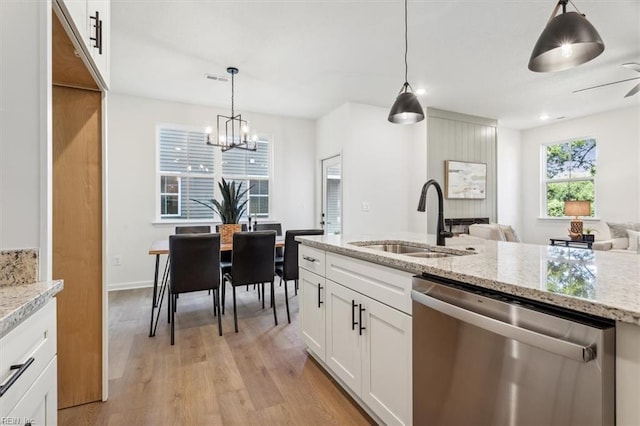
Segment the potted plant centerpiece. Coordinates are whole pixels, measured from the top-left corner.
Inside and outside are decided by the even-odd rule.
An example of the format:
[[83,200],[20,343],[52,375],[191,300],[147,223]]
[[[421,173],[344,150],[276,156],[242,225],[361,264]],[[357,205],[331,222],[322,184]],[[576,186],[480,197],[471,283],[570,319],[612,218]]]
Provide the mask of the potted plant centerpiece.
[[221,194],[221,201],[213,199],[203,201],[194,199],[192,200],[209,208],[219,215],[222,222],[219,228],[221,243],[231,243],[233,234],[235,232],[241,231],[241,226],[238,222],[246,209],[247,200],[243,198],[249,189],[242,190],[242,182],[238,183],[234,182],[229,183],[222,177],[222,181],[218,183]]

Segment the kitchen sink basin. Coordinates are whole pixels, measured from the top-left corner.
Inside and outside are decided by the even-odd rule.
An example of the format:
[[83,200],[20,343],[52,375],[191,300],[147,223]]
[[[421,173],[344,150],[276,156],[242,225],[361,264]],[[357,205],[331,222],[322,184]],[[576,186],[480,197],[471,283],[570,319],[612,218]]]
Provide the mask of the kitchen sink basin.
[[401,254],[424,253],[429,249],[425,248],[401,244],[384,244],[362,245],[357,244],[360,246],[375,250],[383,251],[392,253]]
[[472,252],[467,252],[446,248],[442,248],[439,246],[420,246],[409,244],[404,244],[400,242],[391,242],[386,243],[383,241],[374,242],[361,241],[357,242],[352,242],[351,244],[361,247],[390,253],[399,254],[415,258],[439,258],[472,254]]

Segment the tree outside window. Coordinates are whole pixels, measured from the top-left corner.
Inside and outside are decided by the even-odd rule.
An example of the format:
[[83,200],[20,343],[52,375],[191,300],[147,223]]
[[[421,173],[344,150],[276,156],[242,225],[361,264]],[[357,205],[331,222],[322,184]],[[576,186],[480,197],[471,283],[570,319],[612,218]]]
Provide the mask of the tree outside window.
[[595,213],[595,192],[594,187],[596,171],[596,140],[592,138],[583,138],[544,146],[545,172],[545,189],[546,199],[545,212],[547,217],[564,217],[564,201],[569,200],[591,201],[591,217]]

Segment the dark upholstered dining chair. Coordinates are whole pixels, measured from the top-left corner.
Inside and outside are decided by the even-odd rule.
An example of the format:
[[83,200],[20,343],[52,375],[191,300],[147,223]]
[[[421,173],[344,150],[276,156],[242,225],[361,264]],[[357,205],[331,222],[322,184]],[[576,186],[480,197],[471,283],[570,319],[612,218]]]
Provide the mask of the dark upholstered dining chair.
[[[272,230],[276,231],[276,236],[282,236],[282,225],[279,223],[257,223],[254,227],[254,231],[259,231]],[[281,266],[283,262],[283,247],[277,247],[275,253],[275,261],[276,267]]]
[[[222,275],[229,273],[231,269],[232,259],[232,251],[225,251],[221,253],[221,269]],[[241,224],[241,231],[247,231],[247,224]],[[216,225],[216,232],[219,233],[219,226],[221,225]]]
[[[264,287],[264,283],[270,283],[271,295],[275,325],[278,325],[274,294],[274,278],[275,272],[274,263],[275,231],[256,231],[254,232],[237,232],[233,234],[233,250],[231,271],[223,276],[222,299],[222,310],[224,314],[225,304],[225,283],[229,282],[233,289],[234,321],[235,331],[238,332],[236,297],[236,287],[241,285],[258,284]],[[264,290],[262,303],[264,308]]]
[[179,235],[182,234],[194,234],[207,233],[211,233],[211,227],[207,225],[203,226],[176,226],[175,230],[175,234]]
[[280,278],[280,285],[284,279],[285,298],[288,322],[290,323],[290,316],[288,298],[287,281],[294,280],[294,287],[297,291],[299,274],[298,269],[298,249],[299,243],[295,239],[296,236],[302,236],[323,235],[324,231],[321,229],[310,229],[306,230],[291,230],[286,232],[285,239],[284,261],[282,267],[276,269],[276,273]]
[[222,326],[221,322],[219,288],[220,290],[220,234],[185,234],[183,235],[173,235],[169,237],[169,248],[171,259],[169,293],[169,310],[171,314],[171,345],[174,345],[174,335],[177,294],[205,290],[213,290],[213,299],[214,315],[218,316],[219,335],[222,336]]

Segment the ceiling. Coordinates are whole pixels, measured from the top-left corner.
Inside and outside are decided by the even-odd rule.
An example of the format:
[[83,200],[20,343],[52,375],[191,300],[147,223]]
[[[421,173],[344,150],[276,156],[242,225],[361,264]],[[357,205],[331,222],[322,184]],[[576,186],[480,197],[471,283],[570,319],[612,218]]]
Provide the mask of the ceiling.
[[[253,112],[317,119],[346,102],[356,102],[390,108],[404,80],[403,0],[313,0],[197,1],[111,0],[111,88],[113,92],[190,103],[230,108],[231,84],[204,79],[206,73],[227,76],[226,67],[235,65],[240,71],[235,80],[236,110],[246,116]],[[500,126],[523,129],[544,125],[560,117],[573,118],[613,109],[640,104],[640,95],[624,99],[624,95],[639,81],[631,81],[573,94],[573,90],[639,76],[636,72],[620,65],[626,62],[640,62],[640,0],[574,0],[575,4],[599,32],[606,46],[603,54],[590,62],[570,70],[553,73],[533,73],[527,67],[530,53],[555,4],[553,0],[471,0],[461,1],[409,0],[409,81],[415,89],[424,88],[428,92],[420,98],[422,105],[500,120]],[[542,113],[550,115],[550,121],[542,122],[539,118]]]

